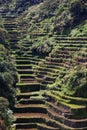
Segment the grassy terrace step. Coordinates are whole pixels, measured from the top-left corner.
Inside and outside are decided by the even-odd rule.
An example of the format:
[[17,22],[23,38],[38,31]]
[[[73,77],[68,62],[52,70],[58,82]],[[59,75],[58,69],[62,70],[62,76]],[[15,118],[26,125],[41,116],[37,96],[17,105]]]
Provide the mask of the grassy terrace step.
[[[60,70],[60,69],[57,69],[57,71],[54,72],[49,72],[49,71],[36,70],[35,72],[37,74],[37,77],[40,77],[41,78],[41,77],[44,77],[44,81],[46,79],[46,76],[48,75],[48,77],[50,76],[50,77],[55,77],[58,76],[59,72],[61,72],[61,73],[65,73],[65,70]],[[45,77],[44,76],[45,76]]]
[[30,91],[28,92],[39,91],[40,89],[40,84],[38,83],[18,83],[17,86],[18,87],[20,88],[21,92],[27,92]]
[[17,69],[17,72],[20,74],[33,74],[34,73],[33,69]]
[[[34,55],[30,54],[26,55],[28,54],[24,54],[23,57],[26,57],[24,58],[29,57],[33,58],[34,56]],[[39,57],[37,56],[35,56],[35,57]],[[16,57],[18,57],[17,55]]]
[[16,63],[19,64],[30,64],[30,60],[16,60]]
[[[79,51],[81,49],[86,49],[87,47],[87,46],[77,46],[79,47],[75,46],[77,47],[74,46],[74,47],[67,45],[62,44],[62,45],[59,46],[61,47],[60,50],[73,51],[74,52],[75,51]],[[57,47],[56,45],[54,48]],[[83,45],[84,45],[84,44],[83,43]],[[58,51],[59,51],[59,50],[58,49]]]
[[16,60],[16,63],[20,65],[20,64],[24,65],[22,64],[38,64],[38,61],[36,60],[31,60],[33,59],[29,60]]
[[16,22],[12,23],[14,22],[10,23],[3,23],[5,28],[8,27],[6,28],[10,27],[15,28],[17,27],[17,23]]
[[[85,105],[80,105],[69,103],[69,99],[67,100],[61,98],[55,95],[50,92],[49,91],[46,95],[53,100],[55,101],[53,102],[58,101],[58,104],[69,109],[73,111],[73,112],[78,110],[78,111],[82,112],[80,111],[86,111],[87,109]],[[67,101],[68,101],[68,102],[67,103]]]
[[[9,34],[13,35],[18,34],[18,31],[16,30],[12,31],[12,30],[7,31],[9,32]],[[11,42],[13,42],[12,40]]]
[[37,100],[28,98],[27,99],[23,98],[19,100],[19,103],[22,104],[45,104],[45,101],[41,99],[35,99]]
[[[36,129],[37,128],[37,124],[36,123],[16,123],[16,130],[35,130],[36,129],[36,130],[38,130],[38,129]],[[34,128],[35,128],[35,129]]]
[[[34,104],[24,105],[18,104],[20,105],[16,105],[14,109],[15,113],[21,113],[22,116],[22,112],[23,113],[47,113],[47,106],[46,106],[42,104]],[[25,118],[27,118],[26,116]],[[24,117],[22,117],[22,118],[23,118]],[[28,118],[29,118],[29,117],[28,116]],[[33,118],[33,117],[32,116],[32,118]]]
[[17,29],[14,27],[5,27],[5,28],[9,33],[9,31],[13,31]]
[[[70,53],[70,50],[72,52],[81,50],[82,49],[86,49],[86,46],[76,47],[67,46],[63,45],[60,45],[60,47],[57,51],[56,49],[56,52],[63,52],[64,53],[65,51],[65,55],[66,54]],[[57,47],[56,45],[54,48],[54,50],[56,46]],[[67,51],[68,51],[68,52],[67,53]]]
[[35,127],[36,128],[29,128],[31,127],[25,129],[21,128],[23,129],[15,129],[18,130],[39,130]]
[[[23,51],[27,52],[27,54],[32,54],[32,51],[30,51],[30,46],[28,47],[24,47],[23,45]],[[19,37],[19,39],[20,39],[20,38]]]
[[35,128],[31,128],[25,129],[15,129],[18,130],[38,130],[36,127]]
[[85,41],[78,41],[74,40],[76,41],[72,40],[74,41],[68,40],[61,40],[56,42],[58,43],[56,44],[65,44],[65,45],[67,44],[71,44],[71,46],[76,44],[77,45],[83,44],[87,44],[87,41],[83,40]]
[[15,42],[15,43],[19,40],[17,39],[10,39],[10,42]]
[[61,64],[59,63],[55,65],[56,64],[52,64],[48,62],[44,64],[43,67],[45,67],[49,69],[49,68],[51,69],[55,68],[53,69],[57,69]]
[[56,53],[56,55],[50,54],[50,56],[46,58],[46,60],[51,59],[51,58],[57,60],[59,58],[63,58],[61,59],[66,58],[72,58],[72,52],[68,54],[63,53],[59,52],[61,53]]
[[60,48],[60,50],[56,50],[56,53],[61,54],[67,55],[71,53],[68,51],[67,53],[67,51]]
[[[7,29],[9,33],[11,33],[11,36],[15,32],[19,35],[19,32],[16,27],[14,27],[14,30],[12,30],[12,28],[9,28]],[[11,32],[12,32],[12,33]]]
[[33,117],[38,118],[42,118],[40,117],[44,118],[47,117],[48,119],[48,115],[44,113],[15,113],[14,116],[18,119],[22,118],[20,119],[24,118],[27,119],[31,118],[32,120]]
[[37,124],[38,130],[61,130],[58,128],[52,127],[49,125],[44,124],[40,123]]
[[15,129],[18,130],[38,130],[36,127],[35,128],[31,128],[21,129]]
[[[59,47],[65,47],[69,48],[67,47],[72,48],[76,48],[77,47],[82,48],[83,46],[83,48],[87,47],[87,46],[86,42],[84,45],[84,43],[76,44],[70,43],[72,44],[68,43],[64,43],[66,42],[62,43],[59,43],[57,44],[61,46]],[[58,45],[53,46],[56,47]]]
[[17,27],[17,23],[15,19],[11,20],[13,19],[6,21],[5,20],[3,24],[5,25],[3,26],[10,26],[15,27],[13,26]]
[[[5,16],[5,13],[3,17],[5,18],[14,19],[16,17],[12,15],[8,15],[6,14]],[[8,9],[8,11],[9,11],[9,10]]]
[[46,75],[38,74],[36,78],[36,79],[39,78],[43,80],[52,81],[54,81],[56,77],[55,75],[55,77],[53,76]]
[[20,76],[19,74],[20,78],[35,78],[36,75],[34,74],[20,74]]
[[81,58],[83,57],[79,58],[77,56],[77,62],[86,62],[87,64],[87,58]]
[[[52,127],[49,125],[44,124],[46,123],[19,123],[21,124],[16,124],[16,128],[18,128],[16,130],[59,130],[59,128]],[[28,129],[28,127],[29,127],[29,128]],[[20,129],[20,128],[21,128],[22,129]]]
[[32,57],[26,57],[28,56],[24,57],[16,57],[16,60],[34,60],[39,61],[43,61],[45,60],[38,57],[40,56],[36,56],[32,55]]
[[70,112],[72,112],[70,110],[61,106],[58,106],[54,101],[54,104],[51,100],[50,102],[50,98],[49,101],[45,101],[45,104],[50,108],[61,115],[63,113],[67,115],[67,116],[71,116]]
[[51,119],[47,121],[47,124],[51,125],[53,127],[61,129],[59,130],[64,130],[62,129],[67,130],[87,130],[87,127],[78,128],[74,128],[67,126],[63,123],[60,123],[58,120],[56,121],[52,119]]
[[15,18],[10,17],[6,16],[8,17],[4,16],[2,17],[5,21],[5,22],[9,21],[13,19]]
[[71,58],[71,55],[67,54],[55,54],[57,55],[50,54],[50,56],[45,58],[45,59],[49,61],[50,59],[51,61],[51,59],[56,61],[60,59],[58,58]]
[[14,20],[16,19],[11,19],[9,20],[4,20],[4,23],[2,24],[6,25],[8,24],[15,25],[18,23]]
[[[15,38],[20,39],[21,37],[20,38],[18,31],[17,33],[13,35],[14,34],[8,34],[10,35],[10,39]],[[12,30],[13,33],[15,30]],[[18,44],[17,43],[17,45],[18,45]]]
[[33,83],[31,84],[36,83],[38,82],[34,79],[36,78],[20,78],[20,83]]
[[[61,62],[62,64],[62,59],[58,59],[60,60],[58,62],[52,61],[45,61],[45,64],[48,65],[53,65],[58,67],[58,64],[59,66]],[[65,60],[67,60],[66,58]]]
[[85,104],[86,106],[87,102],[87,98],[75,97],[64,95],[59,91],[52,91],[52,93],[53,93],[58,96],[59,96],[64,99],[67,100],[67,99],[72,100],[70,101],[76,104],[80,104],[78,105],[83,104]]
[[65,62],[73,60],[69,58],[64,57],[66,58],[62,57],[64,58],[59,57],[61,58],[51,58],[46,61],[46,63],[59,64],[57,63]]
[[[38,71],[50,72],[53,72],[54,73],[58,71],[58,69],[65,70],[66,70],[66,68],[62,66],[58,66],[58,68],[57,69],[53,68],[52,69],[50,68],[40,67],[39,66]],[[37,70],[37,68],[34,68],[34,70]]]
[[31,47],[31,44],[24,44],[23,42],[22,46],[25,47]]
[[47,81],[49,80],[45,81],[47,80],[43,81],[42,82],[43,85],[52,84],[55,82],[53,81]]
[[76,40],[78,41],[79,39],[80,41],[83,40],[87,40],[87,37],[57,37],[57,40],[73,40],[71,41]]
[[46,71],[42,70],[36,70],[35,72],[38,76],[38,74],[43,75],[57,76],[59,71],[58,69],[56,72],[54,72]]
[[25,65],[27,64],[23,64],[17,65],[16,63],[15,67],[18,69],[32,69],[33,64],[32,66],[32,64],[29,64]]
[[44,90],[40,91],[42,90],[34,92],[20,93],[16,95],[18,100],[23,99],[28,99],[28,98],[32,100],[36,100],[34,101],[39,100],[46,100],[47,98],[39,95],[43,95],[45,91]]
[[77,128],[86,127],[87,121],[87,119],[80,119],[82,120],[78,119],[80,120],[73,119],[69,119],[64,116],[64,114],[61,115],[54,111],[55,110],[48,109],[48,115],[53,119],[57,120],[61,123],[63,123],[67,126],[74,128]]
[[27,54],[32,54],[32,51],[28,50],[29,51],[25,50],[28,48],[25,49],[25,48],[22,50],[27,52]]

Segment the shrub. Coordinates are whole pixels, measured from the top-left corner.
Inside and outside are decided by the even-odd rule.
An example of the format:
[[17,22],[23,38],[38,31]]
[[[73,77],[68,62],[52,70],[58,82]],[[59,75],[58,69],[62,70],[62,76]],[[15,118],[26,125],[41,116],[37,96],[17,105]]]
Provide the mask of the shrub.
[[65,85],[64,86],[62,89],[61,87],[62,91],[64,91],[65,94],[70,95],[81,97],[87,97],[87,90],[86,92],[87,86],[87,78],[86,80],[87,76],[87,68],[86,67],[81,65],[78,65],[74,67],[75,68],[70,69],[69,74],[67,74],[63,77],[63,81],[61,82]]
[[7,127],[10,127],[15,120],[14,115],[13,117],[13,113],[9,108],[9,103],[7,99],[2,97],[0,97],[0,117],[4,120],[3,129],[6,130]]
[[79,19],[82,12],[83,14],[84,10],[85,7],[82,1],[80,0],[73,0],[72,2],[71,0],[71,5],[70,10],[72,14],[75,18],[75,19]]
[[49,40],[45,40],[45,42],[44,40],[42,44],[36,44],[32,46],[32,53],[35,54],[39,55],[40,56],[46,56],[51,52],[52,48],[52,46]]
[[5,29],[0,27],[0,41],[7,49],[9,45],[9,41],[8,43],[9,40],[9,36],[8,33]]

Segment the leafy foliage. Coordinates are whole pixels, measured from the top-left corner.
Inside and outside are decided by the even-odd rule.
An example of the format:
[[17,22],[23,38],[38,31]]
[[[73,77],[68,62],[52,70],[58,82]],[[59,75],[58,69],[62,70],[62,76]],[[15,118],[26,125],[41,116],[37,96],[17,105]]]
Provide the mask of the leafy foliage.
[[15,89],[14,86],[15,88],[15,83],[16,83],[18,79],[17,78],[17,74],[13,64],[10,58],[12,57],[9,57],[9,54],[8,56],[4,54],[4,56],[3,56],[1,61],[0,64],[0,96],[2,96],[6,98],[10,101],[11,101],[11,104],[10,105],[12,106],[14,102],[14,95]]
[[70,36],[74,37],[74,36],[78,37],[82,37],[85,36],[86,38],[87,34],[87,21],[84,22],[84,23],[78,26],[71,31]]
[[[22,35],[21,39],[21,43],[23,43],[25,39],[27,41],[32,41],[33,44],[31,48],[32,52],[39,55],[40,56],[44,55],[45,56],[49,54],[51,50],[51,42],[49,42],[49,47],[48,44],[45,42],[50,41],[50,37],[54,39],[53,43],[56,43],[56,39],[58,35],[62,35],[77,36],[86,36],[87,29],[86,28],[86,24],[85,20],[87,19],[87,9],[86,4],[87,2],[84,0],[70,0],[72,1],[66,0],[61,0],[63,1],[57,0],[52,1],[50,0],[45,0],[47,1],[43,1],[43,3],[29,7],[28,8],[17,20],[22,25],[22,29],[21,33]],[[42,38],[43,36],[43,40]]]
[[7,99],[2,97],[0,97],[0,117],[4,120],[3,129],[5,130],[6,128],[7,127],[11,125],[12,125],[13,121],[15,121],[15,119],[12,112],[9,108],[9,103]]
[[62,82],[64,85],[65,86],[61,88],[61,91],[64,91],[64,94],[65,92],[68,96],[69,94],[72,95],[73,93],[73,96],[84,97],[86,97],[87,95],[86,91],[87,87],[86,89],[87,85],[87,80],[86,79],[87,75],[87,71],[86,67],[82,66],[78,65],[80,66],[75,66],[74,68],[70,69],[69,74],[68,74],[63,77],[63,81]]
[[7,39],[9,39],[7,31],[5,30],[3,24],[2,27],[0,29],[0,43],[1,41],[0,48],[0,96],[3,97],[4,97],[9,100],[11,108],[13,106],[15,101],[14,97],[15,93],[15,85],[18,79],[17,77],[17,73],[15,68],[14,65],[14,60],[10,53],[9,46],[8,47],[9,42],[8,42],[9,40]]

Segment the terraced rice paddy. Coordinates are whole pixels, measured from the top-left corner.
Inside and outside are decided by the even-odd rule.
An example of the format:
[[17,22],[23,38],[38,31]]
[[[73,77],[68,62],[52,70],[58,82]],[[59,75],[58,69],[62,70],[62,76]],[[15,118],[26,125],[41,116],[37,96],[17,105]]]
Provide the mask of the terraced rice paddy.
[[[5,21],[4,26],[8,31],[11,37],[10,42],[11,40],[11,46],[12,54],[14,55],[15,59],[15,66],[18,72],[19,77],[19,81],[16,86],[20,89],[20,92],[16,95],[17,101],[15,105],[14,112],[14,114],[17,119],[15,123],[16,125],[16,130],[69,130],[87,130],[87,115],[83,116],[79,114],[78,115],[78,116],[74,113],[83,113],[87,111],[87,99],[83,98],[74,97],[62,95],[59,89],[58,91],[52,90],[48,90],[47,87],[48,84],[53,84],[60,72],[60,76],[64,74],[66,74],[66,70],[70,68],[73,64],[81,64],[87,67],[87,52],[85,52],[84,56],[80,56],[80,55],[74,59],[72,59],[73,53],[78,52],[82,49],[86,49],[87,45],[87,38],[85,37],[81,38],[61,37],[55,37],[58,43],[54,45],[54,47],[53,51],[56,50],[56,56],[52,51],[48,56],[43,59],[38,56],[33,55],[30,49],[31,43],[25,43],[22,45],[24,48],[23,53],[19,54],[20,49],[17,45],[18,40],[21,38],[20,35],[19,31],[21,32],[21,30],[17,30],[17,22],[11,16],[7,17],[6,16],[6,10],[4,13],[2,10],[2,14]],[[37,38],[38,36],[43,34],[37,34]],[[22,29],[22,25],[20,25],[21,27]],[[59,49],[57,49],[58,47],[59,45]],[[24,54],[26,53],[27,55]]]

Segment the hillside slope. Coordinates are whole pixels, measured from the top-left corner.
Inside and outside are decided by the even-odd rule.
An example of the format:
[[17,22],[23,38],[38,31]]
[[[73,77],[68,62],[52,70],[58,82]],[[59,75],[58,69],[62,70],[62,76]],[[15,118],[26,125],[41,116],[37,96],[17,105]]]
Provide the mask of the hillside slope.
[[[16,125],[16,130],[28,130],[32,129],[39,130],[87,130],[87,69],[87,24],[87,4],[86,0],[58,0],[50,1],[52,0],[37,1],[36,3],[32,3],[32,1],[28,1],[24,2],[23,0],[19,1],[20,0],[14,1],[8,1],[8,3],[3,3],[0,10],[3,18],[3,28],[5,32],[9,35],[11,54],[15,60],[14,64],[17,72],[18,72],[18,77],[19,79],[16,85],[17,89],[16,97],[16,103],[14,107],[14,115],[17,119],[15,123]],[[12,86],[15,83],[11,82]],[[9,75],[11,73],[8,71]]]
[[[24,37],[20,42],[26,39],[28,41],[32,41],[33,43],[32,48],[31,46],[32,52],[34,49],[34,52],[41,54],[43,50],[41,48],[46,45],[47,48],[44,53],[44,55],[48,54],[49,53],[51,49],[53,44],[56,43],[56,37],[58,37],[58,35],[68,36],[75,37],[85,37],[87,34],[86,32],[87,28],[87,3],[86,1],[76,0],[72,0],[70,1],[66,0],[62,1],[58,0],[50,1],[51,0],[47,0],[37,5],[29,7],[26,11],[25,10],[22,14],[17,20],[19,24],[23,24],[21,25],[25,27],[23,28],[22,26],[22,29]],[[41,49],[41,53],[40,51]],[[47,53],[46,51],[47,50]]]

